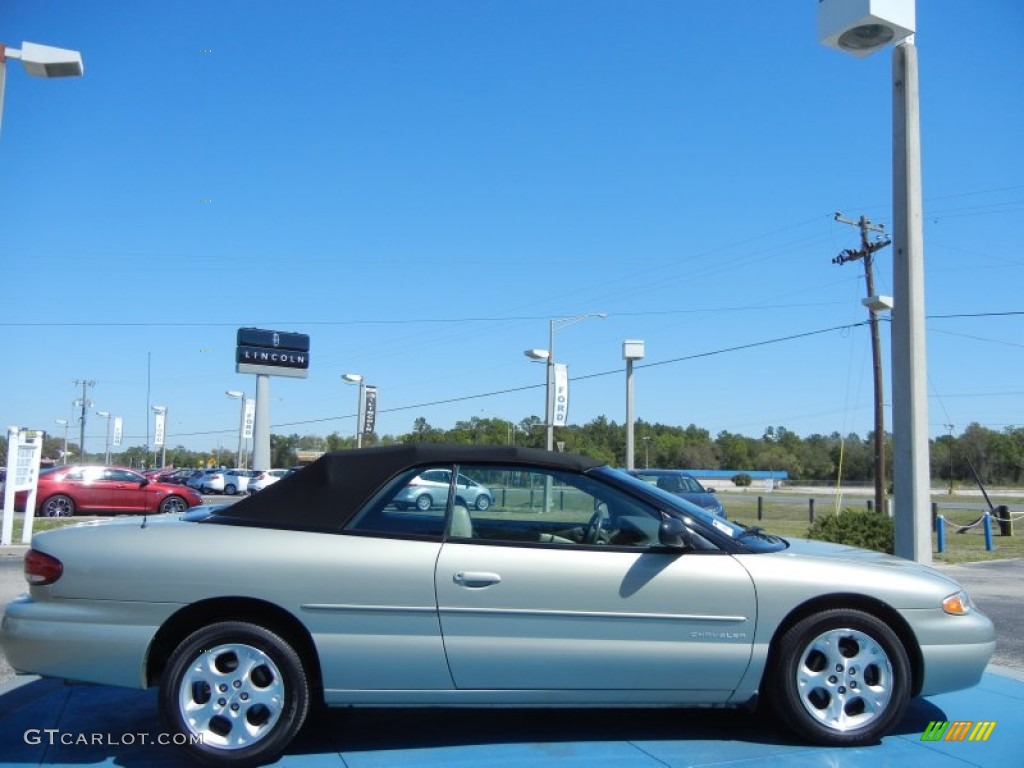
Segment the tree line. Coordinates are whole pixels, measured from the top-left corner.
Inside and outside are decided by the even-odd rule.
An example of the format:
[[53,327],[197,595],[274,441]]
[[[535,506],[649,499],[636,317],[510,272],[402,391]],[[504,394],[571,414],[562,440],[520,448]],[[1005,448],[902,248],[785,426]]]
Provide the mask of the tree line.
[[[635,424],[635,466],[647,467],[742,471],[757,470],[786,471],[792,483],[873,483],[873,434],[812,434],[804,438],[782,426],[767,426],[759,438],[723,431],[712,437],[709,431],[693,424],[683,427],[639,421]],[[1024,427],[1008,427],[1000,432],[972,423],[959,435],[948,434],[929,441],[932,483],[974,484],[976,475],[986,485],[1020,485],[1024,474]],[[365,436],[363,446],[418,442],[545,447],[545,429],[536,416],[515,423],[498,418],[472,417],[446,429],[433,426],[420,416],[407,434]],[[584,424],[555,429],[555,439],[560,450],[587,455],[615,466],[625,466],[625,426],[602,416]],[[300,454],[355,448],[355,438],[334,433],[327,435],[271,434],[271,464],[276,467],[290,467],[300,463]],[[167,465],[177,467],[236,466],[236,453],[220,448],[207,452],[167,446]],[[157,467],[161,455],[137,446],[112,453],[113,464],[138,468]],[[42,450],[47,463],[61,463],[63,440],[47,434]],[[70,461],[80,462],[77,444],[68,442]],[[887,477],[891,477],[891,435],[887,435]],[[102,463],[103,453],[91,453],[84,458],[90,463]],[[0,455],[6,467],[6,437],[0,437]]]

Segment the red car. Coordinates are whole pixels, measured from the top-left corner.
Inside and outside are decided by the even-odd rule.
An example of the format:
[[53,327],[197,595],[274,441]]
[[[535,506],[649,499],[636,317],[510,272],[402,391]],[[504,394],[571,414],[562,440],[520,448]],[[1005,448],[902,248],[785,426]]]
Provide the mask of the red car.
[[[71,465],[41,471],[37,484],[36,510],[38,515],[48,517],[66,517],[82,512],[142,513],[146,512],[175,513],[203,503],[200,493],[184,486],[155,482],[132,470],[118,467]],[[24,512],[28,491],[22,491],[15,495],[15,509]]]

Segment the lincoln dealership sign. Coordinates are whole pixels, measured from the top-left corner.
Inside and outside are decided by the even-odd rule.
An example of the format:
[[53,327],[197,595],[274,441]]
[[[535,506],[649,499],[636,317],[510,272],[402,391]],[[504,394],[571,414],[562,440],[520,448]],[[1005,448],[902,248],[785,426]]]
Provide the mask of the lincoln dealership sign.
[[305,334],[275,331],[252,328],[240,328],[237,333],[236,362],[236,372],[306,378],[308,374],[309,360],[309,336]]

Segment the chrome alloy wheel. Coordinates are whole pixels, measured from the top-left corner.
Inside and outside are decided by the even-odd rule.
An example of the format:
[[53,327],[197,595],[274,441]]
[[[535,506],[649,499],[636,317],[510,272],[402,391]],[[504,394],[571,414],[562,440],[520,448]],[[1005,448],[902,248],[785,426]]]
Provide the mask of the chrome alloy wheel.
[[180,680],[177,699],[181,720],[192,734],[200,736],[205,745],[227,750],[243,749],[258,742],[273,731],[285,705],[285,681],[279,668],[267,654],[255,647],[239,643],[230,643],[203,650],[195,659]]
[[848,628],[836,628],[823,632],[808,643],[802,653],[796,668],[796,689],[801,703],[808,714],[826,728],[841,732],[866,726],[887,711],[893,695],[894,678],[892,664],[883,646],[868,634],[859,630]]

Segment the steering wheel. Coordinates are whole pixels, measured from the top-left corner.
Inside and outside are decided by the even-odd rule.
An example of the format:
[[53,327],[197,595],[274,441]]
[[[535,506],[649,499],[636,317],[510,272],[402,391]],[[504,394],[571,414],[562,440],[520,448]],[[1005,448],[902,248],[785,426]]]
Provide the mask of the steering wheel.
[[588,522],[582,543],[591,544],[595,544],[600,543],[599,537],[602,527],[602,523],[607,515],[607,507],[602,503],[597,506]]

